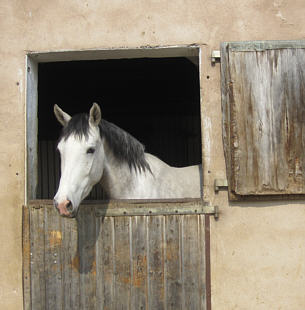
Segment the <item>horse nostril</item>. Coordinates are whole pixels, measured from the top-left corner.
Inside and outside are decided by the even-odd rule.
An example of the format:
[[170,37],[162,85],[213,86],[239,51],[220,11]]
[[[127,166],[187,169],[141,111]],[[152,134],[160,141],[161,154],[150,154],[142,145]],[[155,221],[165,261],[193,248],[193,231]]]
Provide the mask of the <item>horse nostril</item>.
[[71,201],[69,201],[67,205],[67,210],[70,212],[72,212],[73,209]]

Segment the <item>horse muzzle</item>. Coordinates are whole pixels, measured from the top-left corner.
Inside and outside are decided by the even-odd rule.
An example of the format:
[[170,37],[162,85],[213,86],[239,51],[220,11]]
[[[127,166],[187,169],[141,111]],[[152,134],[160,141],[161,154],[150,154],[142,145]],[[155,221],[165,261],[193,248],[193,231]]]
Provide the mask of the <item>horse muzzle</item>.
[[63,201],[59,203],[54,199],[54,205],[55,207],[58,211],[60,215],[64,217],[68,217],[71,218],[76,216],[73,213],[73,208],[72,204],[70,200],[66,199]]

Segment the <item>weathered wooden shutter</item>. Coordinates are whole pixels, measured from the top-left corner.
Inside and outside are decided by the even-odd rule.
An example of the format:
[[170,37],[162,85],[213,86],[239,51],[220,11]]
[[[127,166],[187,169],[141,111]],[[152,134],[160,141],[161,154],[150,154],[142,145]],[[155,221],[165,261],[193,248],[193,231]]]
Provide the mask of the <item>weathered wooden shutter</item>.
[[245,42],[223,43],[221,47],[223,130],[223,136],[229,188],[229,198],[234,199],[242,199],[249,196],[262,198],[280,197],[293,194],[295,198],[305,194],[305,41],[260,41],[258,42]]

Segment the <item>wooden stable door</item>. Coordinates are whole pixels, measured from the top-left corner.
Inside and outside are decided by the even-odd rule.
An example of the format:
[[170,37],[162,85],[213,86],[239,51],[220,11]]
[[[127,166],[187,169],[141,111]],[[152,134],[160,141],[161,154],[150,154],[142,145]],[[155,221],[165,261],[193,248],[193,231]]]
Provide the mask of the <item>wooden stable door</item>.
[[215,211],[211,208],[204,206],[200,200],[177,202],[132,203],[114,202],[106,204],[81,206],[77,219],[61,218],[50,202],[36,202],[24,208],[23,222],[24,288],[24,309],[144,309],[206,309],[207,277],[206,268],[207,264],[208,227],[209,215]]

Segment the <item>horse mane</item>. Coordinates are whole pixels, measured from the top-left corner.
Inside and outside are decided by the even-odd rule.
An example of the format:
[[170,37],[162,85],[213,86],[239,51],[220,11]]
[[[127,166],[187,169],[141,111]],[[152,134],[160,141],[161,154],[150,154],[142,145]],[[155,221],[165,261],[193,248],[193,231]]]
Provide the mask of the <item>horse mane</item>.
[[[134,169],[140,172],[147,170],[151,172],[150,166],[149,165],[145,158],[145,149],[144,145],[135,138],[133,136],[117,126],[103,119],[102,119],[99,125],[99,129],[101,138],[104,137],[109,147],[112,151],[115,158],[121,163],[127,163],[130,169]],[[88,138],[89,134],[89,118],[88,114],[83,113],[74,115],[68,123],[63,129],[61,134],[60,139],[66,139],[72,134],[80,139],[83,137]]]

